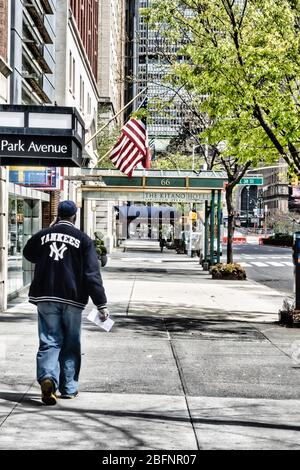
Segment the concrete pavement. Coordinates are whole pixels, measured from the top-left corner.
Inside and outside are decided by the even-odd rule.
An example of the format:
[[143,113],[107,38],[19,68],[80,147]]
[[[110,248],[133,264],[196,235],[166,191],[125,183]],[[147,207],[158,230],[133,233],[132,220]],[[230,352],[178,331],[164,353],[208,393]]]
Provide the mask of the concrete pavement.
[[[25,296],[12,303],[7,313],[0,314],[0,379],[0,449],[124,449],[171,450],[220,449],[300,449],[300,330],[283,328],[274,323],[283,299],[283,295],[254,282],[213,281],[198,268],[197,261],[168,253],[119,253],[111,257],[103,275],[110,303],[111,314],[116,322],[112,332],[106,334],[85,319],[83,331],[83,350],[80,395],[76,400],[60,400],[55,408],[41,405],[39,389],[35,381],[35,357],[37,346],[36,309],[27,303]],[[84,315],[91,309],[89,304]]]

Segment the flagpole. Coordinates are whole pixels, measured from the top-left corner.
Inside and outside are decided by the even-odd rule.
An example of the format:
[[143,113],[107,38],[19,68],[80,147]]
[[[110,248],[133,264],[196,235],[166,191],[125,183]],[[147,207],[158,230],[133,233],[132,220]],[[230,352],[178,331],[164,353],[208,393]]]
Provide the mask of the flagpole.
[[[97,165],[98,165],[111,153],[114,148],[114,146],[113,146],[98,160]],[[135,111],[138,111],[142,106],[145,100],[139,105],[139,106],[137,110]],[[142,91],[144,91],[149,87],[147,87]],[[139,95],[138,95],[134,98],[136,99]],[[130,103],[129,102],[127,106],[129,106]]]
[[116,114],[105,124],[85,143],[85,147],[86,146],[98,135],[114,120],[126,109],[140,96],[148,89],[148,85],[129,102]]
[[97,164],[98,165],[111,153],[114,147],[113,145],[98,161]]

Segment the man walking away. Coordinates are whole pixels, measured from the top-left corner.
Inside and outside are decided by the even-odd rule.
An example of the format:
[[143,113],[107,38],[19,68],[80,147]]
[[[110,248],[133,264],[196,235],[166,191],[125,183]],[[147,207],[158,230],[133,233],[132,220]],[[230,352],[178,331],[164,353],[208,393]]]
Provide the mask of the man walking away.
[[56,223],[49,228],[38,231],[27,243],[23,252],[25,258],[35,264],[34,276],[29,293],[29,301],[37,306],[38,314],[39,349],[37,355],[37,379],[41,386],[42,400],[45,405],[55,405],[57,400],[56,389],[61,393],[60,398],[75,398],[78,394],[79,376],[81,361],[81,328],[82,312],[88,302],[89,295],[99,311],[99,316],[102,321],[106,320],[109,315],[106,305],[107,301],[99,268],[99,264],[92,240],[84,233],[75,227],[77,207],[73,201],[62,201],[58,207],[58,215]]

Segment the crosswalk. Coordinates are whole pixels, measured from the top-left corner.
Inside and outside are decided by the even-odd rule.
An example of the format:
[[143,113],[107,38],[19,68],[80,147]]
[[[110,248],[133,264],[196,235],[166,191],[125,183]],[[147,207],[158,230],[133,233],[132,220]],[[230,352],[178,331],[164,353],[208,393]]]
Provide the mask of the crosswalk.
[[276,268],[285,267],[292,267],[294,266],[290,255],[285,256],[280,255],[276,256],[262,255],[240,255],[234,257],[234,262],[239,264],[243,267],[261,268],[272,267]]

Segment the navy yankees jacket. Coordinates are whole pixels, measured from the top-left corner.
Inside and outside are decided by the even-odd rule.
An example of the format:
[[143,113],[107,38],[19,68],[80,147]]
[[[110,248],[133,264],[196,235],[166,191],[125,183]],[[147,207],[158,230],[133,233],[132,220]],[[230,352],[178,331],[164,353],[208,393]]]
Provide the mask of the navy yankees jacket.
[[106,305],[107,300],[99,268],[99,261],[92,240],[84,233],[76,228],[71,222],[62,220],[50,228],[41,230],[30,238],[23,251],[24,258],[35,264],[34,278],[29,291],[29,301],[33,303],[50,301],[65,303],[81,308],[85,307],[90,296],[94,304],[99,308]]

